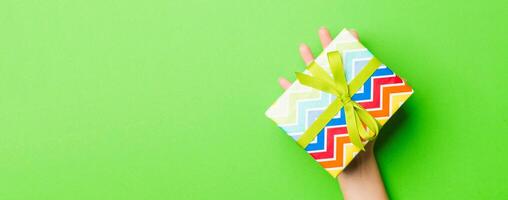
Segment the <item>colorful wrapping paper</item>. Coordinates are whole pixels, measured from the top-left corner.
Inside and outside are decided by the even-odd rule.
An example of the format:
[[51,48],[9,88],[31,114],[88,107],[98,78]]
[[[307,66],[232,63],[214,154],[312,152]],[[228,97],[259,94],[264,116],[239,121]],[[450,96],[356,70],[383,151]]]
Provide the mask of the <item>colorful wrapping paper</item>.
[[[330,94],[309,87],[295,81],[270,108],[266,111],[266,115],[296,141],[336,97]],[[413,92],[412,88],[402,79],[383,64],[377,69],[363,85],[351,98],[365,109],[382,125],[394,114]],[[335,178],[352,160],[356,156],[360,149],[352,144],[348,135],[344,113],[344,107],[326,125],[305,149],[318,163]],[[348,31],[344,29],[314,61],[325,70],[330,73],[327,55],[328,52],[337,51],[341,54],[346,78],[349,83],[374,56]],[[369,141],[363,141],[364,145]]]

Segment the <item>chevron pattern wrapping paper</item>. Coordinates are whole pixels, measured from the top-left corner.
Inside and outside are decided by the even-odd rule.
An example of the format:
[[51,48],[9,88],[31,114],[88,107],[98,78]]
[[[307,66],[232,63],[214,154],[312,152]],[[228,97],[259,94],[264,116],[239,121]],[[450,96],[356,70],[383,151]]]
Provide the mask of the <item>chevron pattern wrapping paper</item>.
[[[336,96],[302,85],[296,80],[265,113],[271,119],[291,137],[296,141],[305,131],[328,106],[334,100]],[[351,98],[363,107],[382,125],[390,118],[413,93],[413,89],[402,79],[382,64],[364,84],[362,88]],[[350,163],[360,150],[351,143],[348,135],[344,113],[344,109],[341,109],[332,120],[328,123],[305,149],[322,167],[335,177]],[[350,32],[344,29],[318,57],[314,60],[327,71],[330,72],[329,66],[326,54],[331,51],[337,51],[341,53],[348,83],[360,72],[373,56]]]

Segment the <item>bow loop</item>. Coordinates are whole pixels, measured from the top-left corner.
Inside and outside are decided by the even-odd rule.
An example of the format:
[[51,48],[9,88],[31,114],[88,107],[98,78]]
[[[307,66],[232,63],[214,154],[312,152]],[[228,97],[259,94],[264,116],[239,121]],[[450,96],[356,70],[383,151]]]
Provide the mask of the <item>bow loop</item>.
[[343,106],[345,111],[346,125],[351,142],[360,149],[364,150],[364,146],[361,140],[371,140],[375,138],[379,131],[379,126],[377,120],[371,115],[359,104],[351,100],[351,97],[363,84],[381,64],[376,58],[372,58],[371,60],[350,84],[349,86],[346,80],[341,56],[338,51],[332,51],[327,54],[329,66],[332,74],[331,76],[314,61],[306,68],[313,76],[297,72],[297,79],[304,85],[311,87],[315,89],[335,95],[336,99],[330,104],[298,140],[298,143],[305,148],[337,113]]

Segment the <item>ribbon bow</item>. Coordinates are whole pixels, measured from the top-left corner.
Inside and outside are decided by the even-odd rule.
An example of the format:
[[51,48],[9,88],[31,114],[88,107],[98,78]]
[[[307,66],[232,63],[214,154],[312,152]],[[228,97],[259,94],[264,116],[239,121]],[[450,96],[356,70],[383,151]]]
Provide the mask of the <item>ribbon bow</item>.
[[[297,78],[301,84],[311,87],[315,89],[335,95],[336,99],[331,103],[297,141],[304,148],[313,140],[332,118],[344,107],[346,120],[346,125],[351,142],[357,147],[364,150],[364,146],[361,140],[371,140],[375,138],[379,131],[379,126],[376,120],[364,108],[350,98],[361,88],[364,83],[382,63],[374,57],[369,62],[357,76],[353,79],[349,85],[347,84],[343,67],[341,55],[338,51],[332,51],[327,54],[329,64],[333,77],[315,62],[313,62],[306,68],[313,76],[298,72],[296,74]],[[366,130],[363,125],[367,126],[369,131]]]

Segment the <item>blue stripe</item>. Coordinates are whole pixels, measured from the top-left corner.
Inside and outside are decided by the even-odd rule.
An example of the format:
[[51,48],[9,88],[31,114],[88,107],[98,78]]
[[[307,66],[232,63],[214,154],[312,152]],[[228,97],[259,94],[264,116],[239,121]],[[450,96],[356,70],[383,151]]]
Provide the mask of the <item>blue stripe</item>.
[[[305,131],[305,117],[303,117],[307,115],[307,110],[312,109],[321,108],[325,108],[331,103],[330,98],[331,95],[323,92],[321,92],[321,99],[312,101],[307,101],[298,103],[298,112],[296,116],[298,117],[296,124],[296,125],[285,126],[281,126],[281,128],[285,130],[288,134],[293,133],[301,132]],[[313,121],[307,123],[309,123],[310,124],[314,122]]]
[[[316,135],[317,141],[314,143],[310,143],[306,148],[307,151],[324,150],[325,148],[325,138],[324,129],[322,129],[318,135],[317,137]],[[345,120],[344,109],[342,108],[339,113],[340,113],[340,116],[337,117],[332,119],[326,126],[325,128],[328,127],[332,126],[343,125],[345,124]]]
[[372,77],[391,75],[394,73],[389,69],[387,68],[378,68],[368,80],[364,83],[363,88],[363,92],[359,92],[355,93],[351,99],[355,101],[371,99],[371,95],[372,85],[371,81]]

